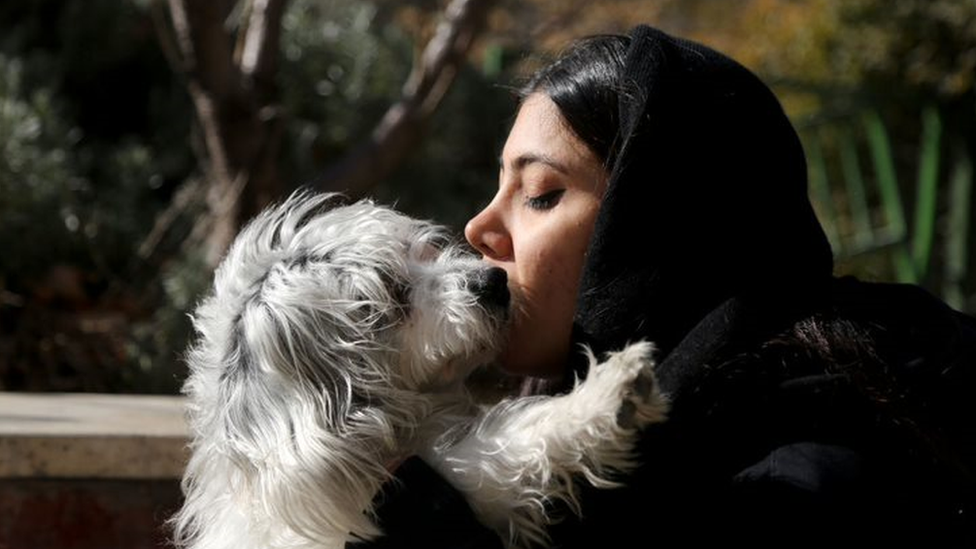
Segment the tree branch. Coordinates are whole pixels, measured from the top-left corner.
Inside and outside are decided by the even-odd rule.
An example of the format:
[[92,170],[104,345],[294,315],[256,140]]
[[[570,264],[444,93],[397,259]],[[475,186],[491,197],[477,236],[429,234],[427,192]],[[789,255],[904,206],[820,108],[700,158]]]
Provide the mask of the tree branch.
[[232,48],[224,24],[225,11],[220,3],[209,0],[169,0],[170,10],[178,45],[183,56],[184,71],[216,100],[221,101],[241,95],[241,75],[233,61]]
[[259,88],[267,82],[273,82],[274,76],[277,69],[277,61],[280,43],[281,23],[287,0],[254,0],[251,5],[247,25],[244,34],[239,63],[242,73],[256,83]]
[[394,169],[418,141],[417,136],[448,90],[475,39],[484,26],[489,10],[497,0],[453,0],[446,9],[444,17],[404,85],[400,99],[388,109],[368,139],[327,170],[313,184],[323,190],[340,190],[352,196],[363,194]]
[[224,131],[221,121],[229,110],[246,110],[241,75],[234,62],[229,38],[224,28],[222,3],[206,0],[169,0],[170,11],[177,42],[182,55],[183,71],[188,76],[188,85],[204,135],[216,185],[227,185],[235,175],[223,135]]

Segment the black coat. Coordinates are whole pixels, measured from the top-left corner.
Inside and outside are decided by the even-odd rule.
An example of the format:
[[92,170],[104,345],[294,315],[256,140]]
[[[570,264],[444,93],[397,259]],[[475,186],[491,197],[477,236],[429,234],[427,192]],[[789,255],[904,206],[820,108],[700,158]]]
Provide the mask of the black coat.
[[[574,326],[576,340],[601,354],[640,338],[654,342],[659,349],[658,378],[673,404],[668,422],[648,428],[641,443],[642,467],[618,490],[584,489],[582,520],[569,517],[551,530],[555,543],[564,547],[696,547],[710,544],[760,546],[900,546],[933,547],[976,545],[972,464],[976,462],[976,396],[976,324],[915,287],[871,284],[833,277],[832,253],[807,197],[805,160],[798,137],[771,91],[747,69],[715,51],[644,26],[633,29],[620,77],[619,134],[611,155],[610,177],[584,267]],[[418,459],[409,460],[380,497],[379,518],[390,534],[378,547],[493,547],[499,543],[476,523],[458,495]]]
[[628,537],[645,530],[648,547],[692,547],[724,544],[767,547],[976,547],[976,398],[976,320],[953,311],[915,286],[867,284],[844,278],[834,282],[813,310],[795,315],[785,330],[766,332],[778,307],[733,298],[712,311],[658,366],[659,381],[674,401],[669,422],[652,427],[643,438],[641,468],[621,492],[586,490],[583,521],[569,520],[554,532],[563,547],[596,547],[617,536],[607,547],[634,545]]

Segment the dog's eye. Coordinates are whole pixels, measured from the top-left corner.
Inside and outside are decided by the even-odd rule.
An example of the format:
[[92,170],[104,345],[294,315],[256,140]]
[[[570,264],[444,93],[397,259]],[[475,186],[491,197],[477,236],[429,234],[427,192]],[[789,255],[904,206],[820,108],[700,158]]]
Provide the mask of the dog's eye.
[[400,308],[406,312],[410,310],[410,290],[408,285],[402,281],[395,280],[388,286],[388,290],[394,302],[398,304]]
[[410,302],[410,288],[406,281],[396,274],[384,271],[380,275],[384,286],[389,296],[392,303],[397,305],[398,308],[405,311],[409,310]]

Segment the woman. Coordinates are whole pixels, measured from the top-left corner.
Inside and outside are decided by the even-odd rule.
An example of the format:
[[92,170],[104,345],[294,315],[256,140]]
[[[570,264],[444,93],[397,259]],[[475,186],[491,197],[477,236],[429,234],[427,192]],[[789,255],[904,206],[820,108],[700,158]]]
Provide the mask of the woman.
[[[653,340],[659,351],[658,380],[673,402],[669,421],[644,433],[641,468],[619,490],[591,490],[584,494],[581,519],[569,518],[552,530],[554,543],[563,547],[614,547],[635,544],[661,547],[744,542],[753,546],[874,545],[965,546],[976,541],[971,467],[974,442],[972,397],[953,393],[974,387],[976,324],[915,287],[871,284],[833,277],[831,249],[807,199],[805,158],[796,134],[771,91],[741,65],[705,47],[641,25],[626,36],[595,37],[580,42],[530,80],[502,156],[499,187],[493,201],[467,225],[466,236],[488,261],[505,269],[521,306],[502,365],[511,372],[545,379],[546,390],[559,390],[560,382],[585,373],[577,351],[583,343],[602,353],[639,339]],[[499,543],[474,523],[458,496],[416,458],[399,468],[378,512],[389,534],[375,546],[490,547]]]

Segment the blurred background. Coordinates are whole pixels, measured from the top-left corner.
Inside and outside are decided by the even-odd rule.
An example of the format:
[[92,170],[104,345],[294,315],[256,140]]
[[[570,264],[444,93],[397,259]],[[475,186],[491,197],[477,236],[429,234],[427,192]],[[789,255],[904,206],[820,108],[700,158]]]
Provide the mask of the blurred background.
[[583,34],[621,32],[645,22],[725,51],[758,73],[774,88],[801,134],[808,155],[811,195],[834,246],[839,274],[851,273],[870,280],[917,282],[961,310],[976,311],[972,168],[976,145],[976,0],[5,0],[0,5],[0,390],[150,393],[176,394],[185,372],[181,356],[191,329],[187,315],[210,282],[213,269],[238,227],[263,206],[302,185],[369,196],[460,231],[466,219],[488,200],[496,185],[497,157],[515,107],[510,89],[540,61]]

